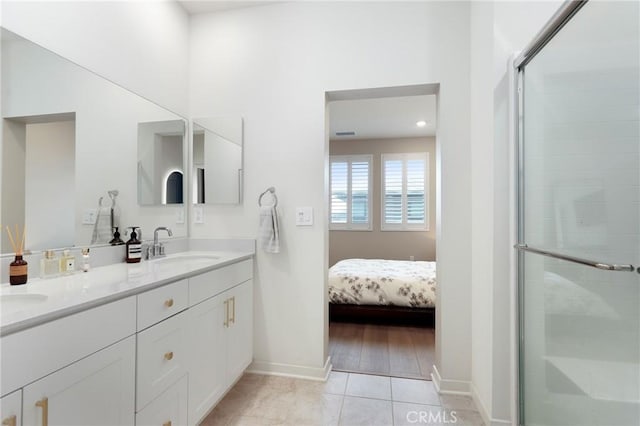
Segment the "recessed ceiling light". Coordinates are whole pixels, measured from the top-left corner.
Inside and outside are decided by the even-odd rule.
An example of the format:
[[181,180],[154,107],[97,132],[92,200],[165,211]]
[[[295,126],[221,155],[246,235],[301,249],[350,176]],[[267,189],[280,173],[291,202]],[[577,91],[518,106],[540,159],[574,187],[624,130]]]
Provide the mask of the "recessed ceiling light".
[[425,127],[427,124],[427,122],[423,120],[419,120],[421,121],[416,122],[416,126],[421,127]]

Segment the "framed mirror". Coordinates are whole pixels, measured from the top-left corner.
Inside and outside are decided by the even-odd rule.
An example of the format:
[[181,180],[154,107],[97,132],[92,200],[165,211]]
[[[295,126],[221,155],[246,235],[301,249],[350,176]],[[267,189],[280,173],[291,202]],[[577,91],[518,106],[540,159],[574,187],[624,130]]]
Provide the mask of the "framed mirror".
[[209,204],[218,205],[222,204],[235,205],[242,203],[243,183],[243,121],[241,117],[210,117],[204,118],[192,119],[193,135],[193,186],[193,200],[195,204]]
[[[184,118],[105,79],[3,28],[0,33],[1,41],[2,101],[2,135],[0,224],[26,226],[25,249],[29,251],[106,244],[111,240],[114,226],[119,227],[124,239],[124,229],[129,226],[140,226],[147,237],[156,226],[171,226],[174,236],[186,236],[185,205],[178,203],[180,182],[178,175],[166,176],[161,172],[158,179],[165,188],[153,185],[143,206],[138,203],[139,133],[161,127],[153,137],[170,141],[153,148],[154,165],[169,156],[175,170],[185,170]],[[9,253],[11,249],[6,232],[1,232],[0,253]],[[160,206],[163,200],[167,200],[167,205]]]

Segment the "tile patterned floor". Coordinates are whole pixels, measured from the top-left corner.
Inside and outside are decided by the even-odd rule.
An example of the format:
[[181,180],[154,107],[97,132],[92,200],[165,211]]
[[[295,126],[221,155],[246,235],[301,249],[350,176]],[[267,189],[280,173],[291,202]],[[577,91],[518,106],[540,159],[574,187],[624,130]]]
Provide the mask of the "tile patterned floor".
[[245,374],[200,426],[280,425],[284,426],[327,425],[356,426],[419,425],[440,426],[444,425],[471,426],[483,426],[482,419],[470,397],[438,395],[432,382],[417,380],[338,372],[332,372],[327,382],[250,374]]

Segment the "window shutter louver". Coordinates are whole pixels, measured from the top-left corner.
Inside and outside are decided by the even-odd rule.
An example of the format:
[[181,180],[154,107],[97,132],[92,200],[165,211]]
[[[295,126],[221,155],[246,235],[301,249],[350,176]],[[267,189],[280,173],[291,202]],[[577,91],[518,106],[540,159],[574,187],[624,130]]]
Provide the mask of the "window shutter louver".
[[428,153],[412,153],[410,154],[382,154],[383,182],[382,230],[428,230],[427,192],[427,177]]
[[347,223],[348,182],[348,162],[331,162],[331,223]]
[[425,160],[410,160],[412,159],[406,161],[407,179],[407,223],[412,224],[421,224],[425,223]]
[[403,196],[403,169],[401,160],[389,160],[384,163],[385,178],[384,187],[384,222],[390,224],[402,224]]
[[369,166],[369,162],[355,161],[351,163],[351,189],[352,187],[351,220],[353,224],[365,224],[369,222]]
[[331,156],[330,161],[330,229],[359,230],[371,230],[371,172],[372,156],[359,156]]

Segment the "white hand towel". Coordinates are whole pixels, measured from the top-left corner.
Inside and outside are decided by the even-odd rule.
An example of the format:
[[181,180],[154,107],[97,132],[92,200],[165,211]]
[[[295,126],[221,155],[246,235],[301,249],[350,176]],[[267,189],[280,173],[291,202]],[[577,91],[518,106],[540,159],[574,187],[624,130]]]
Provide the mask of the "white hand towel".
[[260,244],[264,251],[268,253],[280,253],[279,229],[277,213],[275,206],[262,206],[260,209]]

